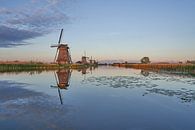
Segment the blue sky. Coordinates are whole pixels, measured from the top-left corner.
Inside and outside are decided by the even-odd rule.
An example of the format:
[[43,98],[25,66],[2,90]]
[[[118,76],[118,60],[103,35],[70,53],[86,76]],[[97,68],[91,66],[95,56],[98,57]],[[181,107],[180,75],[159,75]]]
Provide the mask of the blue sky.
[[152,61],[182,61],[195,59],[195,0],[111,0],[44,0],[15,0],[14,2],[5,0],[1,0],[0,9],[0,60],[31,60],[52,61],[55,53],[55,49],[50,48],[50,45],[56,43],[58,39],[60,28],[64,28],[63,42],[64,41],[68,42],[71,49],[71,54],[74,61],[78,61],[85,50],[88,55],[93,57],[99,60],[118,59],[130,61],[137,61],[144,56],[149,56]]

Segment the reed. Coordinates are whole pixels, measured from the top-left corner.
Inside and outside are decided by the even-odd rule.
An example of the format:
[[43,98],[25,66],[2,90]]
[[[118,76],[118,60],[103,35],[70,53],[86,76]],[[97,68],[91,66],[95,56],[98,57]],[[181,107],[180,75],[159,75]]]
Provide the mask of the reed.
[[189,72],[194,72],[195,74],[195,65],[193,64],[113,64],[113,66],[123,67],[130,68],[140,69],[151,70],[159,70],[174,71]]

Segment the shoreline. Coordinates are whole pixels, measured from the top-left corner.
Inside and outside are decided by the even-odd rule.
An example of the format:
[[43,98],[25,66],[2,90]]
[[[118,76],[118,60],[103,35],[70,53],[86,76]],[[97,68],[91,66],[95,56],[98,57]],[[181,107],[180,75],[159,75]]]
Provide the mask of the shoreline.
[[3,63],[5,64],[0,64],[0,72],[15,72],[30,71],[49,70],[66,69],[80,69],[92,67],[96,67],[98,65],[94,64],[65,64],[61,65],[57,64],[41,63],[32,63],[18,64],[20,63],[16,64],[9,64]]
[[140,64],[142,63],[138,64],[140,63],[132,64],[117,63],[115,64],[111,64],[111,66],[119,67],[132,68],[136,69],[151,70],[159,70],[174,71],[188,72],[192,72],[195,73],[195,64],[151,64],[153,63],[149,64]]

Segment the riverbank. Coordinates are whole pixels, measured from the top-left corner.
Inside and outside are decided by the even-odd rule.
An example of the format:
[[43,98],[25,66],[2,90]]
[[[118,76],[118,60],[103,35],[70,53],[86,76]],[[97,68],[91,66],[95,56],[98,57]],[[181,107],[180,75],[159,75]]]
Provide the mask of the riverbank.
[[61,65],[57,64],[43,63],[32,63],[16,64],[9,64],[11,63],[7,64],[3,63],[4,64],[0,64],[0,72],[15,72],[13,71],[18,72],[26,71],[43,70],[49,70],[64,69],[78,69],[87,68],[91,66],[98,66],[94,64],[65,64]]
[[112,64],[112,66],[124,67],[129,68],[141,69],[148,70],[159,70],[174,71],[190,72],[191,72],[195,73],[195,64],[122,64],[118,63],[120,64]]

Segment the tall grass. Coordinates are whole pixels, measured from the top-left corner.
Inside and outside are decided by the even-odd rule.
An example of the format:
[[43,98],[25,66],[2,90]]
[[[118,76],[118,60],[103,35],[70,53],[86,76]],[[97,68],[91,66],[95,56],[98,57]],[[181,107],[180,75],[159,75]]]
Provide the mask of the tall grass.
[[156,70],[162,70],[171,71],[175,71],[190,72],[194,72],[195,74],[195,65],[193,64],[113,64],[113,66],[116,66],[130,68],[141,69]]

